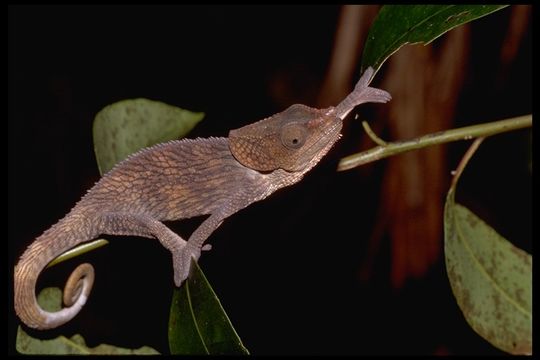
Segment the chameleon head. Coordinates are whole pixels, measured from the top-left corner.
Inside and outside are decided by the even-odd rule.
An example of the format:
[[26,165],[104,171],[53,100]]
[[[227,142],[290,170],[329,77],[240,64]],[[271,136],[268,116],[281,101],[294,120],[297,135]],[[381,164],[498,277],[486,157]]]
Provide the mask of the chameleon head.
[[342,125],[341,119],[329,114],[327,110],[314,109],[303,105],[295,104],[282,112],[255,123],[230,131],[229,136],[229,148],[236,159],[245,166],[258,171],[270,171],[281,169],[291,172],[306,171],[315,165],[329,150],[339,138]]

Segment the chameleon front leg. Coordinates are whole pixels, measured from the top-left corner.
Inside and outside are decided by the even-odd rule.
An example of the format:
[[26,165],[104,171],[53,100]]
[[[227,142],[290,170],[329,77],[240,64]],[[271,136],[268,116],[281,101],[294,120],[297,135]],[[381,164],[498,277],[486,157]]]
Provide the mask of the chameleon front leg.
[[[174,280],[176,286],[180,286],[189,274],[191,263],[191,256],[198,260],[200,256],[201,250],[210,250],[212,246],[208,245],[202,246],[203,243],[213,230],[209,231],[206,237],[202,238],[206,233],[203,229],[210,229],[214,223],[211,216],[203,222],[190,238],[193,238],[195,234],[202,234],[195,238],[202,240],[187,242],[161,222],[147,215],[138,215],[123,213],[106,213],[101,216],[103,230],[102,233],[113,235],[132,235],[158,239],[163,246],[171,252],[173,258]],[[221,220],[213,229],[217,228],[222,221]]]
[[[194,231],[185,245],[179,252],[173,253],[173,260],[175,268],[175,284],[179,286],[187,279],[191,265],[191,258],[193,257],[197,262],[200,257],[201,250],[206,251],[211,250],[211,245],[207,244],[203,245],[207,238],[220,226],[223,221],[229,214],[227,215],[220,211],[212,214]],[[176,267],[178,267],[178,272],[176,271]]]
[[[132,235],[158,239],[163,246],[172,253],[173,260],[174,276],[176,286],[180,286],[183,274],[187,272],[189,275],[189,263],[178,261],[178,259],[183,257],[187,242],[159,221],[147,215],[137,215],[126,213],[106,213],[101,216],[102,233],[112,235]],[[183,268],[187,265],[187,269]]]
[[363,103],[373,102],[378,103],[385,103],[391,100],[391,95],[386,91],[377,88],[369,87],[369,85],[373,77],[374,71],[372,67],[368,67],[356,85],[353,91],[342,101],[336,107],[331,109],[329,113],[343,120],[353,108]]

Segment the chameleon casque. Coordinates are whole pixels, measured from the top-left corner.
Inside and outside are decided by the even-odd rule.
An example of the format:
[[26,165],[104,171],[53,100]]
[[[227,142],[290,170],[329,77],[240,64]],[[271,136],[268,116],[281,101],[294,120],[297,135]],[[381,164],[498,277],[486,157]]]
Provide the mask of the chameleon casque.
[[[341,136],[342,121],[355,106],[368,102],[384,103],[392,99],[388,92],[368,86],[373,76],[373,68],[368,68],[352,91],[339,105],[325,109],[316,109],[297,104],[273,116],[229,132],[229,137],[175,140],[143,149],[119,163],[99,180],[65,216],[35,240],[21,256],[14,272],[14,304],[17,315],[28,327],[39,329],[55,328],[71,320],[86,303],[94,281],[94,268],[88,263],[79,265],[73,272],[66,283],[63,298],[65,308],[53,313],[42,310],[36,301],[35,288],[39,275],[49,262],[76,245],[92,240],[101,234],[138,236],[158,239],[172,254],[175,286],[180,286],[189,274],[191,256],[198,261],[202,250],[209,250],[210,246],[203,243],[226,218],[254,202],[262,200],[277,190],[300,181],[306,172],[313,168]],[[200,215],[209,215],[186,241],[161,222],[195,217]]]

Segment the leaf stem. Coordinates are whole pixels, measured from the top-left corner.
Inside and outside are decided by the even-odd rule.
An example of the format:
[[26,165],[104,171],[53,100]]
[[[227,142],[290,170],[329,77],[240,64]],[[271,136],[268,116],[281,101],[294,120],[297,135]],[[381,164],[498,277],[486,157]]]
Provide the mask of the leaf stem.
[[453,176],[450,190],[452,191],[456,188],[457,182],[466,166],[482,142],[486,137],[480,137],[476,138],[464,155],[455,171],[452,172]]
[[532,126],[532,114],[522,116],[493,122],[475,125],[443,131],[425,135],[414,139],[403,141],[390,142],[385,145],[380,145],[366,151],[345,157],[340,160],[337,170],[342,171],[346,170],[391,156],[403,153],[408,151],[415,150],[434,145],[461,140],[468,140],[479,137],[486,137],[497,134]]
[[366,121],[362,121],[362,125],[364,129],[370,138],[377,144],[381,146],[387,146],[388,144],[387,142],[383,140],[375,134],[369,125]]

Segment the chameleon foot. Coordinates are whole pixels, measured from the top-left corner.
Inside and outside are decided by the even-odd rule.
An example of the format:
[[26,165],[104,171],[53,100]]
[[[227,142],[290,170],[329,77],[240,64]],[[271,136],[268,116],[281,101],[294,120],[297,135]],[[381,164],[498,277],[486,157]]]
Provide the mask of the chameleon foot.
[[191,257],[197,262],[200,257],[202,251],[207,251],[211,250],[211,245],[207,244],[200,248],[195,245],[191,244],[190,242],[186,242],[184,246],[178,250],[173,253],[174,281],[176,286],[180,287],[182,283],[186,280],[189,275],[190,270],[191,266]]

